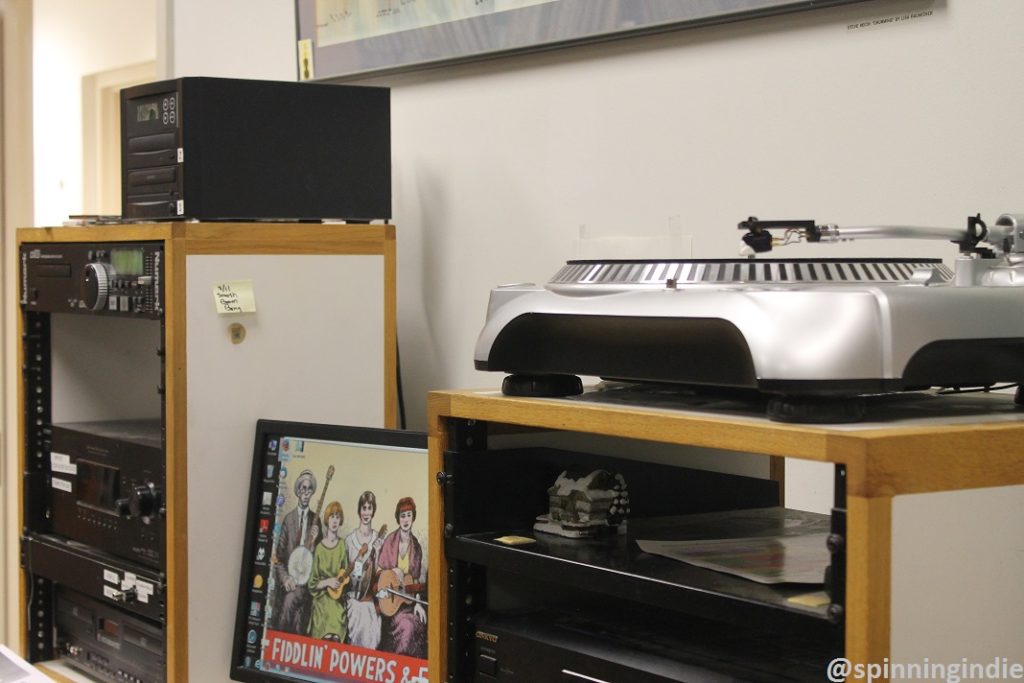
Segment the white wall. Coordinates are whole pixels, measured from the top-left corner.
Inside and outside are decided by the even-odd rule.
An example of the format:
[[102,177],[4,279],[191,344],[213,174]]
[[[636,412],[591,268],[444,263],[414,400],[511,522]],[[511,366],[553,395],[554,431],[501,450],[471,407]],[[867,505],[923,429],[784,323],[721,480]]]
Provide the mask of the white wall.
[[1021,521],[1024,516],[1024,485],[900,496],[893,499],[891,661],[909,663],[990,664],[998,658],[1006,658],[1011,663],[1024,663],[1024,612],[1024,585],[1020,580],[1024,562],[1024,537],[1021,533]]
[[[1017,162],[1024,148],[1015,113],[1024,102],[1024,84],[1017,71],[1024,49],[1007,28],[1024,18],[1024,4],[1010,0],[931,2],[870,2],[786,16],[418,72],[366,81],[391,86],[395,219],[399,237],[399,324],[407,401],[412,426],[424,425],[424,393],[435,387],[495,386],[500,377],[472,370],[473,343],[482,324],[489,289],[500,282],[543,281],[574,254],[580,224],[602,236],[664,233],[672,216],[693,236],[694,257],[735,256],[738,220],[749,215],[812,218],[849,224],[887,222],[960,225],[969,213],[980,211],[989,219],[1014,208],[1023,172]],[[246,25],[216,23],[249,7],[243,0],[219,3],[214,16],[202,0],[174,0],[174,74],[197,73],[205,64],[225,76],[294,78],[294,22],[276,2],[257,3]],[[949,244],[861,244],[818,247],[831,255],[892,253],[953,256]],[[931,17],[874,28],[847,30],[852,23],[911,11],[931,8]],[[233,56],[247,51],[253,59],[240,64]],[[286,53],[287,65],[263,57]]]
[[[1024,144],[1015,110],[1024,103],[1024,82],[1017,76],[1024,45],[1006,35],[1008,23],[1024,18],[1024,4],[1013,2],[959,2],[936,6],[930,18],[885,28],[847,31],[855,20],[888,15],[908,3],[875,3],[406,75],[382,81],[393,86],[393,134],[396,222],[399,232],[399,307],[403,367],[414,420],[422,425],[421,394],[433,387],[494,385],[499,378],[472,370],[473,344],[483,322],[488,290],[497,283],[546,280],[573,251],[581,223],[607,235],[663,232],[674,215],[692,235],[694,257],[735,257],[738,240],[737,221],[747,216],[806,217],[849,224],[886,222],[961,225],[968,213],[980,211],[988,218],[1019,207]],[[896,248],[908,254],[953,255],[951,244],[817,246],[816,254],[870,254]]]
[[[546,279],[565,259],[573,257],[580,224],[601,236],[660,234],[671,220],[693,236],[694,257],[726,257],[735,254],[735,221],[748,215],[816,218],[841,223],[891,222],[959,224],[969,212],[1021,211],[1023,140],[1017,119],[1024,103],[1023,46],[1015,31],[1024,19],[1024,4],[1014,0],[900,0],[865,4],[413,73],[373,81],[393,87],[394,215],[399,233],[399,324],[410,425],[423,427],[427,389],[496,385],[500,377],[472,370],[472,351],[491,286],[502,282]],[[76,211],[80,189],[80,81],[83,74],[154,58],[150,46],[156,20],[165,75],[212,75],[281,79],[295,78],[293,0],[35,0],[36,223],[53,223]],[[951,255],[950,245],[862,244],[830,248],[829,254]],[[921,20],[850,31],[847,25],[924,8],[934,13]],[[823,500],[827,473],[805,480],[791,467],[786,484]]]
[[[438,69],[366,81],[393,87],[394,215],[399,237],[399,326],[410,426],[423,428],[427,389],[497,385],[500,376],[474,372],[471,355],[491,286],[507,281],[544,280],[574,254],[581,224],[598,236],[662,234],[671,222],[693,236],[694,257],[734,256],[737,219],[753,214],[763,217],[806,217],[849,224],[884,222],[959,225],[968,213],[1021,211],[1023,140],[1017,119],[1024,103],[1024,46],[1015,32],[1024,19],[1024,4],[1016,0],[899,0],[871,3]],[[80,182],[80,75],[123,64],[114,55],[150,38],[155,14],[163,74],[291,79],[295,76],[293,0],[36,0],[36,222],[52,223],[77,210]],[[863,244],[829,247],[829,255],[952,255],[949,244]],[[789,488],[825,502],[830,471],[808,475],[791,466],[786,479]],[[851,24],[931,8],[931,17],[851,31]],[[789,256],[806,256],[809,249],[793,249]]]
[[82,213],[82,76],[152,60],[156,57],[156,0],[35,0],[33,33],[35,184],[35,220],[38,225],[58,225],[70,215]]
[[295,0],[219,0],[212,2],[197,0],[158,0],[163,6],[162,13],[168,20],[163,27],[165,34],[159,38],[167,41],[164,70],[169,78],[188,76],[233,77],[278,80],[296,80]]
[[[581,224],[596,236],[662,235],[672,222],[693,236],[693,257],[718,258],[736,255],[737,221],[745,217],[805,217],[842,224],[902,223],[960,225],[975,211],[992,221],[1000,212],[1020,210],[1024,144],[1016,114],[1024,104],[1024,81],[1018,75],[1024,47],[1012,31],[1024,18],[1024,4],[1013,0],[900,0],[876,2],[364,80],[392,87],[394,221],[398,227],[398,318],[409,426],[425,426],[425,392],[436,388],[497,386],[500,376],[473,370],[473,345],[482,325],[489,289],[499,283],[546,280],[564,260],[574,257]],[[295,31],[289,2],[226,0],[213,9],[203,0],[164,0],[173,4],[172,59],[167,73],[293,79]],[[953,256],[953,246],[939,243],[864,243],[794,248],[787,254]],[[786,473],[791,496],[812,490],[815,501],[830,499],[828,476],[794,465]],[[850,31],[851,24],[931,9],[925,18]]]

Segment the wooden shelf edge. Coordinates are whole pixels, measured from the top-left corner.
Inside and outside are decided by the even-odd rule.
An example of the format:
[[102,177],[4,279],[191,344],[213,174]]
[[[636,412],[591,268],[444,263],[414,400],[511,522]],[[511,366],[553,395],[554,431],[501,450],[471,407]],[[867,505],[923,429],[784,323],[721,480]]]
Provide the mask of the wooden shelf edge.
[[308,254],[384,255],[395,240],[395,226],[390,224],[338,224],[271,222],[167,222],[113,225],[41,227],[19,228],[16,232],[18,245],[28,242],[85,242],[182,240],[188,253],[202,254],[243,253]]
[[163,224],[131,224],[108,226],[70,227],[33,227],[16,229],[16,237],[18,245],[28,242],[83,242],[128,241],[156,241],[170,239],[182,233],[181,223],[165,223]]
[[503,396],[498,391],[453,391],[449,392],[430,392],[430,406],[438,406],[438,414],[451,417],[476,419],[550,429],[572,431],[727,450],[831,462],[839,461],[834,455],[835,448],[830,445],[831,434],[819,427],[791,425],[668,409],[603,404],[566,399],[540,399]]
[[434,391],[428,397],[432,429],[441,430],[439,418],[448,417],[485,420],[501,423],[596,434],[846,465],[848,493],[867,498],[884,498],[898,495],[1011,485],[1024,485],[1024,459],[1018,446],[1024,434],[1024,421],[966,423],[923,427],[894,424],[858,429],[839,428],[826,425],[795,425],[678,410],[602,404],[570,400],[508,397],[493,391]]

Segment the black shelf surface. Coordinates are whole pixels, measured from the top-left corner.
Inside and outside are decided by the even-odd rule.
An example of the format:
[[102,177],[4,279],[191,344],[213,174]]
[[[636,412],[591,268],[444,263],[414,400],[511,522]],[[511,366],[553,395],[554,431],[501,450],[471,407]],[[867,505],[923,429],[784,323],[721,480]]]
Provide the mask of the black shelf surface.
[[99,421],[67,423],[54,423],[53,428],[118,442],[123,441],[154,449],[161,449],[163,445],[163,424],[160,418]]
[[[448,540],[446,550],[449,560],[460,560],[538,580],[573,586],[585,590],[737,624],[767,627],[820,629],[830,624],[826,606],[810,607],[792,602],[790,598],[824,590],[821,584],[764,584],[643,552],[633,543],[634,533],[590,539],[569,539],[530,530],[519,529],[460,535]],[[674,527],[673,518],[654,520],[644,531],[643,538],[658,537],[658,528]],[[494,540],[507,534],[535,539],[534,543],[510,546]],[[827,524],[828,516],[784,510],[787,515],[796,515],[814,520],[815,524]],[[704,538],[739,537],[734,534],[715,533]],[[673,534],[680,540],[693,537],[693,533]],[[749,535],[765,535],[769,530],[759,533],[748,530]]]

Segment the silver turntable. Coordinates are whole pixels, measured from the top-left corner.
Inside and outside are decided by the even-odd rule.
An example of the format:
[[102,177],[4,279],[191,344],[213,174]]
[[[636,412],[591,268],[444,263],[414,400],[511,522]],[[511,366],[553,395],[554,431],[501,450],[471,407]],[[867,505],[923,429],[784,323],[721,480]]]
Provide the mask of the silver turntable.
[[[969,218],[967,228],[929,228],[910,226],[876,226],[845,228],[806,221],[743,221],[743,259],[723,260],[569,261],[545,286],[513,285],[492,289],[486,321],[475,348],[475,368],[510,373],[503,386],[504,393],[522,395],[567,395],[579,392],[579,374],[637,382],[664,382],[706,388],[753,391],[773,397],[768,414],[777,419],[797,421],[857,420],[864,412],[858,396],[936,387],[983,387],[1024,381],[1024,290],[1024,215],[1004,214],[990,228],[978,217]],[[762,259],[753,256],[797,241],[824,242],[883,237],[945,239],[960,245],[954,270],[935,259]]]

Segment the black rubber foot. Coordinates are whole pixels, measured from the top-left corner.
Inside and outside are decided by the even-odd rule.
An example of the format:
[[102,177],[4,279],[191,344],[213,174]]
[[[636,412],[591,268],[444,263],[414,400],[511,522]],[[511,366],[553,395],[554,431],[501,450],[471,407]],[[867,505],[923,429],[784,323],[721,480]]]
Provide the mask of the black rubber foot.
[[1014,398],[1014,403],[1019,406],[1024,406],[1024,385],[1019,385],[1016,390]]
[[513,374],[505,377],[502,384],[502,393],[509,396],[530,397],[561,397],[581,394],[583,390],[581,380],[578,376],[557,374],[547,375]]
[[777,396],[770,399],[767,406],[767,415],[770,419],[778,422],[820,424],[833,423],[850,423],[862,420],[866,413],[866,403],[864,399],[856,396],[842,397],[820,396]]

